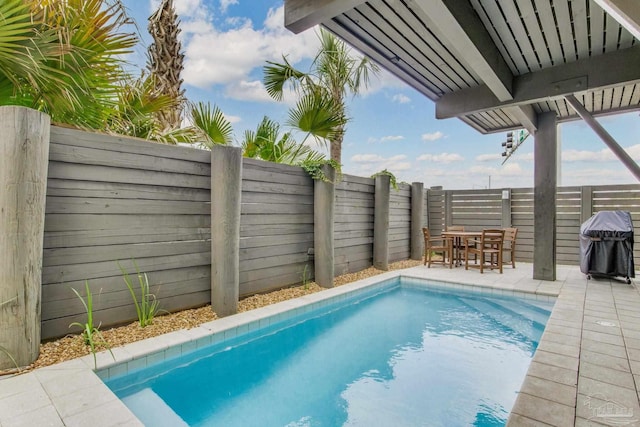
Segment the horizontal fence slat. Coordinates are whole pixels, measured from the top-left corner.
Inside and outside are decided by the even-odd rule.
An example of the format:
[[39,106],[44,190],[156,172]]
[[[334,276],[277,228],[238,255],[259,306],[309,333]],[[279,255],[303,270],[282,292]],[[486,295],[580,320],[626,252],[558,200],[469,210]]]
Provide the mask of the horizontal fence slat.
[[55,144],[51,144],[49,155],[50,160],[58,162],[83,164],[84,165],[97,165],[131,169],[152,170],[160,172],[165,172],[194,175],[200,175],[209,177],[211,173],[210,166],[210,160],[206,163],[181,160],[164,157],[157,157],[153,155],[151,150],[144,154],[138,154],[107,150],[103,147],[99,148],[93,148]]
[[53,178],[49,178],[47,184],[47,196],[75,197],[96,198],[127,199],[168,200],[175,200],[210,202],[211,191],[203,189],[159,186],[153,185],[143,185],[123,183],[99,182],[57,179]]

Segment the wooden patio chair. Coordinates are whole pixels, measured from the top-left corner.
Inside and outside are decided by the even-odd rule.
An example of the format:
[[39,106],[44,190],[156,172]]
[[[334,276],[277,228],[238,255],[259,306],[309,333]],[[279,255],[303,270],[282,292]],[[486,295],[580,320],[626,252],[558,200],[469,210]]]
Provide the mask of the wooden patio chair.
[[[515,268],[515,253],[516,239],[518,228],[505,228],[504,240],[503,249],[503,262],[507,263],[510,261],[512,268]],[[504,259],[504,253],[510,253],[509,261],[505,262]]]
[[480,239],[469,239],[465,255],[465,269],[469,269],[469,256],[474,255],[480,260],[479,264],[472,265],[472,267],[479,267],[481,274],[486,269],[499,269],[500,273],[503,274],[502,258],[504,235],[505,231],[501,229],[486,229],[482,231]]
[[[432,237],[428,228],[424,227],[423,229],[425,253],[424,263],[429,269],[432,263],[436,263],[446,265],[448,259],[449,268],[452,268],[453,264],[453,258],[452,239],[447,237],[439,236]],[[442,260],[433,260],[432,255],[435,254],[442,254]]]

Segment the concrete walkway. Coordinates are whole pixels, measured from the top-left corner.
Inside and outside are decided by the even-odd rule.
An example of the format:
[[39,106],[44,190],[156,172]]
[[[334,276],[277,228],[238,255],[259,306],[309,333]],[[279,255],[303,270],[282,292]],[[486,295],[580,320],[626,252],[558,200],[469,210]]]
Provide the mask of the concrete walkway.
[[[544,298],[549,295],[559,296],[508,421],[508,426],[601,426],[640,426],[640,294],[636,286],[609,280],[587,280],[577,267],[558,266],[556,282],[533,281],[531,264],[518,264],[516,269],[506,268],[502,275],[492,270],[481,275],[477,270],[452,269],[435,266],[429,269],[421,266],[401,271],[391,272],[358,282],[215,321],[190,330],[184,330],[114,349],[115,362],[108,353],[98,355],[98,366],[101,376],[123,372],[216,342],[262,325],[290,310],[304,311],[322,305],[327,297],[336,297],[398,274],[466,285],[488,292],[506,295],[521,292],[537,294]],[[94,370],[93,357],[88,356],[12,377],[0,377],[0,427],[29,426],[133,426],[142,424],[104,384]]]

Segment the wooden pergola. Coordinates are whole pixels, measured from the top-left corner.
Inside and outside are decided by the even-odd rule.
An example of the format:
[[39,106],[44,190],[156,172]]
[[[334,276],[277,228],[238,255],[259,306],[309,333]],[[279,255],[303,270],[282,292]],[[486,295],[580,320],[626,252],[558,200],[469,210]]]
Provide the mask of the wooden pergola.
[[316,25],[322,25],[436,103],[436,118],[458,118],[483,134],[526,128],[535,138],[534,279],[555,280],[555,200],[558,160],[557,123],[583,118],[631,171],[640,179],[640,168],[593,117],[640,109],[640,0],[285,0],[285,26],[293,32],[300,32]]

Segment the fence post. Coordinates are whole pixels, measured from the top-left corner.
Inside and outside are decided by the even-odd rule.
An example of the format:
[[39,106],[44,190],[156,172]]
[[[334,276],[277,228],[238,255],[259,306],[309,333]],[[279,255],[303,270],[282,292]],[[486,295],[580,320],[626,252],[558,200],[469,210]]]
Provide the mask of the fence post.
[[413,182],[411,185],[411,214],[410,237],[410,258],[414,260],[421,260],[423,255],[423,244],[424,246],[422,229],[423,225],[424,201],[424,187],[422,182]]
[[581,189],[581,201],[580,220],[581,224],[583,223],[593,215],[593,188],[590,186],[582,186]]
[[447,227],[453,225],[453,220],[452,197],[453,195],[451,190],[445,190],[445,202],[444,223],[443,228],[445,231]]
[[22,107],[7,106],[0,108],[0,182],[2,189],[0,194],[0,345],[4,351],[0,351],[0,370],[15,367],[12,357],[18,366],[27,366],[38,358],[41,335],[41,280],[46,191],[50,137],[50,116],[38,111]]
[[511,189],[502,189],[502,216],[501,220],[502,228],[510,228],[512,224],[511,219]]
[[314,268],[315,282],[320,286],[327,288],[333,287],[334,283],[334,227],[335,205],[335,169],[330,165],[323,165],[322,170],[329,182],[318,179],[314,180]]
[[242,148],[214,145],[211,151],[211,301],[212,310],[221,318],[236,313],[239,296],[239,253],[241,202],[242,172]]
[[390,203],[390,177],[385,174],[380,174],[375,177],[374,214],[374,230],[373,253],[373,266],[377,269],[384,270],[388,270],[388,243],[389,225]]

